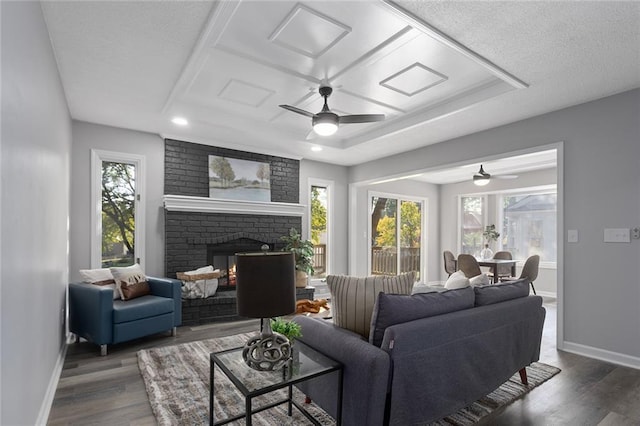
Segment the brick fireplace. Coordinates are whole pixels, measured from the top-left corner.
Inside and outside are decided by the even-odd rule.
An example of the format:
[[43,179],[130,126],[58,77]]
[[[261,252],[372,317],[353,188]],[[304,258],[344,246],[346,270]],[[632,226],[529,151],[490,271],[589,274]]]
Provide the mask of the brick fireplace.
[[[219,289],[213,298],[183,300],[183,325],[192,325],[215,321],[236,319],[235,291],[229,270],[233,265],[236,252],[259,251],[262,245],[267,244],[270,250],[278,250],[282,247],[280,237],[288,234],[290,228],[301,229],[305,206],[299,204],[299,161],[280,157],[245,152],[167,139],[165,143],[165,244],[166,276],[175,277],[176,273],[194,269],[207,265],[226,270],[226,277],[219,282]],[[209,198],[208,179],[208,154],[269,163],[271,172],[271,202],[259,202],[224,200]],[[314,298],[312,294],[304,293],[302,298]]]

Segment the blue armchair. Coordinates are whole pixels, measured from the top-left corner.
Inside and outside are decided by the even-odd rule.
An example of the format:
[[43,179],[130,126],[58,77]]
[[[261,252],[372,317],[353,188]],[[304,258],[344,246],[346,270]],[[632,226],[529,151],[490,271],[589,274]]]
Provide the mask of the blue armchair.
[[75,334],[77,338],[82,337],[100,346],[102,356],[107,355],[107,345],[127,341],[141,337],[170,330],[175,337],[177,326],[181,325],[182,310],[181,297],[181,282],[174,279],[146,277],[151,290],[151,294],[126,301],[118,300],[113,300],[113,289],[105,286],[100,286],[83,283],[69,283],[69,317],[70,331]]

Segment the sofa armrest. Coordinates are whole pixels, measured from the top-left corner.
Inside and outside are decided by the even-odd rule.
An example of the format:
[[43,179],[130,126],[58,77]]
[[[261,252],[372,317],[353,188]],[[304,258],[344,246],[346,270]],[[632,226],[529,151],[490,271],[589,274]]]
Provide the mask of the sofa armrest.
[[174,301],[174,326],[181,326],[182,311],[181,288],[182,282],[176,279],[151,277],[147,276],[147,281],[149,284],[152,294],[161,297],[172,298]]
[[69,323],[70,331],[96,344],[108,344],[112,342],[113,336],[113,289],[105,286],[100,286],[83,283],[71,283],[69,286]]
[[[384,421],[386,399],[389,381],[390,359],[386,352],[370,344],[359,335],[336,326],[328,321],[297,315],[293,320],[301,325],[302,329],[301,341],[333,359],[343,364],[343,383],[342,424],[347,425],[382,425]],[[302,383],[297,386],[333,417],[337,413],[336,397],[337,375],[328,375]]]

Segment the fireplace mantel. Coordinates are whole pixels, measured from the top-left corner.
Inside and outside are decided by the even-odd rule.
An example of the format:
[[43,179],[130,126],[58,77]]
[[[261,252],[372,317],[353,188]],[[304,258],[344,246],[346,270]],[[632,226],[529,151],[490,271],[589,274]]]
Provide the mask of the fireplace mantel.
[[264,202],[237,200],[227,200],[201,197],[177,195],[163,195],[164,208],[168,211],[183,212],[194,212],[257,215],[282,216],[289,216],[302,217],[306,209],[305,205],[300,204],[276,202]]

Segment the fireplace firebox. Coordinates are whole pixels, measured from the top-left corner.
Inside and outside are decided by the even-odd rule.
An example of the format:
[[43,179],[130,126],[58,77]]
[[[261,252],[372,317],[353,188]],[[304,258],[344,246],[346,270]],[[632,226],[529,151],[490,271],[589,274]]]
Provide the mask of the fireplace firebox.
[[215,268],[220,270],[220,276],[218,279],[218,291],[234,290],[236,285],[236,253],[247,252],[259,252],[268,247],[267,251],[272,251],[277,249],[276,244],[248,238],[237,239],[221,243],[207,245],[207,262]]

